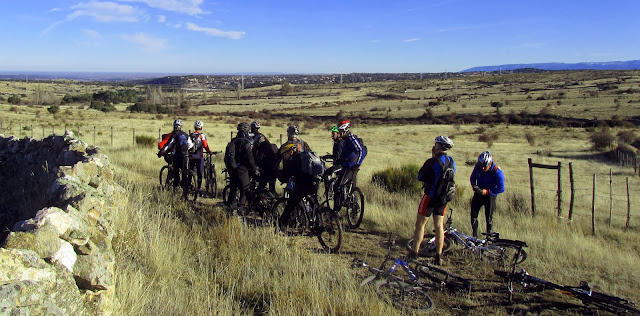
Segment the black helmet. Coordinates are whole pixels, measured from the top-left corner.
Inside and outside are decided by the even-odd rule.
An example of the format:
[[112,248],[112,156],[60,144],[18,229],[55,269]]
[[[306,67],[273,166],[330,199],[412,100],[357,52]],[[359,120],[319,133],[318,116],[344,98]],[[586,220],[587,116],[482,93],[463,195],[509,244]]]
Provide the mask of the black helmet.
[[299,133],[299,129],[296,125],[292,125],[287,128],[287,133],[293,136],[297,136]]
[[261,125],[258,123],[260,122],[254,121],[250,124],[251,128],[260,129]]
[[240,133],[248,133],[250,130],[250,125],[248,123],[244,122],[237,124],[237,131]]

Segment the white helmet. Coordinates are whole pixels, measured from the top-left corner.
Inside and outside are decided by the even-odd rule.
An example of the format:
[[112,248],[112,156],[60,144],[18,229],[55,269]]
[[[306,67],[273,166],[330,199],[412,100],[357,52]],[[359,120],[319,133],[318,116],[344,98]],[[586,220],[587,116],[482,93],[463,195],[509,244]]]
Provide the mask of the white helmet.
[[478,164],[482,167],[487,167],[491,165],[492,163],[492,156],[489,151],[485,151],[478,156]]
[[174,120],[173,124],[174,130],[176,130],[180,128],[182,128],[183,124],[182,120],[178,119]]
[[453,141],[446,136],[437,136],[435,139],[435,143],[437,143],[441,144],[441,145],[444,150],[448,150],[452,148],[454,144],[453,145]]
[[196,120],[194,123],[194,129],[199,130],[201,130],[203,127],[203,122],[200,120]]

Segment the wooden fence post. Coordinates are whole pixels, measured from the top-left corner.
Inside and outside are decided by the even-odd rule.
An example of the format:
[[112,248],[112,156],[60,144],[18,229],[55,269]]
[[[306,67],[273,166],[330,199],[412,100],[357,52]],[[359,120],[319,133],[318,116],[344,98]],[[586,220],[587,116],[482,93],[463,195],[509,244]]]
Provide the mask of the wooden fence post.
[[558,214],[557,212],[558,217],[560,217],[562,208],[561,206],[562,204],[562,196],[561,177],[561,162],[558,162],[557,169],[558,169],[557,178],[558,189],[557,192],[558,196],[557,209]]
[[30,127],[31,131],[31,138],[35,137],[34,136],[33,127],[32,123]]
[[627,231],[629,227],[630,219],[630,203],[629,184],[629,179],[627,176],[626,180],[627,198],[627,218],[625,226],[625,231]]
[[42,139],[46,138],[45,137],[45,128],[46,127],[42,126],[42,136],[43,134]]
[[160,142],[162,139],[161,132],[161,128],[159,128],[158,135],[158,141]]
[[596,236],[594,235],[596,234],[595,227],[595,204],[596,184],[596,175],[594,172],[593,176],[593,180],[592,199],[592,235]]
[[52,135],[55,135],[55,125],[52,125]]
[[96,144],[96,127],[94,124],[93,137],[93,143],[95,147]]
[[111,126],[111,144],[113,147],[113,126]]
[[570,161],[569,165],[570,179],[570,191],[571,189],[570,196],[570,203],[568,217],[570,221],[572,220],[574,203],[575,195],[575,191],[573,173],[572,163]]
[[609,183],[610,183],[609,189],[610,189],[609,195],[610,199],[610,205],[609,228],[613,227],[612,226],[612,210],[613,206],[612,193],[612,170],[610,167],[610,179]]
[[533,171],[532,163],[532,159],[530,158],[528,158],[529,169],[530,179],[531,202],[531,206],[532,216],[533,218],[535,215],[535,200],[534,195],[535,197],[534,190]]
[[135,145],[135,128],[133,128],[133,132],[132,145]]

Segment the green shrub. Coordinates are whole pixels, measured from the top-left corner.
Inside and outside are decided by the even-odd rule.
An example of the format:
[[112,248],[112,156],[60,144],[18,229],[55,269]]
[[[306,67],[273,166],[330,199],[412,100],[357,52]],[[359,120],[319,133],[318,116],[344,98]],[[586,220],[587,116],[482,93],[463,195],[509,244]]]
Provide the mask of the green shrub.
[[614,139],[614,135],[613,135],[608,127],[604,127],[597,131],[593,132],[590,136],[590,138],[592,145],[592,149],[597,150],[604,150],[612,147]]
[[418,193],[422,191],[422,183],[417,180],[417,177],[420,166],[411,164],[409,165],[404,165],[399,168],[389,168],[375,173],[372,177],[372,182],[376,183],[390,192],[401,192]]
[[49,107],[48,106],[47,110],[49,113],[54,114],[58,113],[60,111],[60,107],[57,105],[53,105]]
[[144,147],[152,147],[156,146],[157,142],[157,140],[155,137],[143,135],[137,135],[135,138],[135,143]]

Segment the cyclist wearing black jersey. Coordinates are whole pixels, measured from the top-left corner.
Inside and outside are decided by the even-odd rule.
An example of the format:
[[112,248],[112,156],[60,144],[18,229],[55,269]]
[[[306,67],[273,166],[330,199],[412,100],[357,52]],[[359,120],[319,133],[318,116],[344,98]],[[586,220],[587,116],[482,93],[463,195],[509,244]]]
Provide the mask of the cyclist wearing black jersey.
[[280,174],[279,177],[280,182],[287,183],[291,178],[294,184],[293,189],[283,212],[278,221],[280,228],[288,225],[291,214],[294,208],[299,204],[303,197],[317,193],[319,181],[315,176],[303,173],[301,167],[302,162],[300,153],[298,151],[298,147],[293,142],[282,146],[280,150],[283,162],[283,169]]

